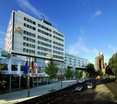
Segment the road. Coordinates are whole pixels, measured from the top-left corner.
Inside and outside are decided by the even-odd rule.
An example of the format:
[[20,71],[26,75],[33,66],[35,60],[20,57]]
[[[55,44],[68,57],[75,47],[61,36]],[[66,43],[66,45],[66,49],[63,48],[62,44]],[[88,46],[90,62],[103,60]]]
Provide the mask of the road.
[[[47,100],[45,102],[41,102],[41,103],[37,101],[36,104],[66,104],[115,104],[112,102],[116,102],[117,104],[117,84],[114,82],[112,82],[110,83],[97,85],[95,89],[87,89],[81,92],[74,91],[73,89],[71,90],[61,92],[56,94],[56,96],[51,96],[50,98],[50,96],[46,98],[43,99]],[[0,96],[1,100],[5,100],[6,101],[5,104],[7,103],[11,103],[23,100],[25,99],[26,101],[27,97],[26,99],[26,94],[27,94],[25,90],[23,91],[21,91],[7,94]],[[42,95],[49,92],[47,91],[53,88],[56,89],[60,89],[60,81],[59,83],[51,84],[53,85],[48,85],[32,89],[31,90],[31,97],[39,96],[40,94]],[[64,87],[70,85],[68,84],[72,84],[71,82],[63,81]],[[1,102],[0,104],[2,104]],[[35,104],[34,102],[33,104]]]
[[[54,89],[58,90],[61,89],[61,82],[57,82],[55,83],[49,84],[40,86],[35,88],[30,89],[30,97],[27,97],[27,90],[24,90],[13,92],[8,93],[0,95],[0,104],[10,104],[26,100],[34,97],[39,96],[46,94],[51,90]],[[62,81],[62,88],[66,87],[74,83],[76,83],[76,80],[69,80],[67,81]]]
[[[48,104],[61,104],[59,103],[64,104],[112,104],[117,103],[117,84],[113,83],[107,83],[109,84],[104,84],[96,85],[98,86],[94,89],[88,89],[82,92],[73,92],[69,91],[59,95],[56,99],[57,100],[52,101],[54,100],[50,100],[53,102]],[[62,96],[64,97],[61,97]]]
[[[17,103],[20,104],[33,104],[31,103],[36,104],[117,104],[116,91],[117,85],[113,82],[111,83],[105,84],[101,84],[97,85],[95,89],[87,89],[81,92],[75,91],[74,88],[73,88],[59,92],[53,95],[49,95],[41,98],[42,99],[38,99],[38,98],[34,100],[33,98],[31,101],[32,102]],[[113,92],[114,90],[114,94]]]

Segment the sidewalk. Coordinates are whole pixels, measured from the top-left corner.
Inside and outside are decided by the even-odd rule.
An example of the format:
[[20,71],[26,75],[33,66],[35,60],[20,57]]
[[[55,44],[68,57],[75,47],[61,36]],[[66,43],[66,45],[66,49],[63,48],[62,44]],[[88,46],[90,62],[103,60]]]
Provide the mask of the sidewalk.
[[[27,91],[29,90],[25,90],[13,92],[1,95],[0,96],[0,104],[11,104],[22,101],[28,99],[38,96],[40,96],[48,93],[49,91],[49,90],[53,89],[57,90],[61,89],[61,82],[56,82],[56,83],[45,85],[30,89],[30,97],[27,97]],[[76,83],[76,81],[75,80],[72,80],[68,81],[62,81],[62,88],[64,88],[74,83]]]
[[106,85],[111,92],[113,93],[114,97],[116,100],[117,102],[117,82],[111,82],[110,84],[106,84]]
[[114,82],[110,82],[112,83],[102,84],[101,84],[97,86],[96,87],[95,91],[97,92],[95,99],[98,99],[107,100],[107,99],[111,101],[111,100],[115,102],[117,102],[117,89],[116,91],[117,87],[117,84],[116,86]]

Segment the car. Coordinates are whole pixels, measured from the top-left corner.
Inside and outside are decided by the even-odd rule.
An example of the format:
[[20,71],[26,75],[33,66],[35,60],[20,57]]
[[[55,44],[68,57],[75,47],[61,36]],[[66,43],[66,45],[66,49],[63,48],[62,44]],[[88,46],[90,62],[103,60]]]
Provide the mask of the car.
[[74,90],[74,91],[78,91],[78,92],[83,90],[83,86],[77,86]]
[[79,91],[79,92],[84,90],[87,89],[86,83],[84,82],[80,83],[77,83],[79,84],[75,87],[74,91]]
[[94,89],[96,86],[96,84],[91,82],[86,82],[87,88],[90,89]]

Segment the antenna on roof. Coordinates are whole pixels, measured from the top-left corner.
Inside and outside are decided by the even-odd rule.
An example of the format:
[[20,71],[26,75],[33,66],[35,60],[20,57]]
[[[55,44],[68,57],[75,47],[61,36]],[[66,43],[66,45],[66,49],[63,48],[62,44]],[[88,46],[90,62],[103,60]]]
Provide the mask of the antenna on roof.
[[40,18],[43,20],[47,20],[47,19],[44,15],[40,15]]

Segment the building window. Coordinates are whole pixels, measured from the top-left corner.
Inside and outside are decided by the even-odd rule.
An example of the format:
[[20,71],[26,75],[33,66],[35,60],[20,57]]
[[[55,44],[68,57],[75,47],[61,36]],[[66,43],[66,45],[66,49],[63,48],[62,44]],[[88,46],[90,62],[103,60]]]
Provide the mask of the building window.
[[38,44],[43,45],[49,47],[51,47],[51,44],[43,43],[45,42],[38,41]]
[[25,35],[35,37],[36,35],[32,33],[25,30],[24,29],[24,33]]
[[53,25],[49,22],[45,20],[43,20],[43,24],[44,23],[48,25],[51,26]]
[[56,46],[53,46],[53,48],[59,50],[64,51],[64,49]]
[[33,30],[36,30],[36,28],[32,26],[25,23],[24,22],[24,27],[26,27]]
[[38,53],[37,51],[38,55],[46,56],[48,54],[43,52],[38,51]]
[[36,22],[26,17],[24,17],[24,20],[33,24],[36,25]]
[[53,33],[62,37],[65,37],[63,35],[55,31],[53,31]]
[[38,39],[40,39],[51,43],[51,40],[38,35]]
[[2,68],[0,70],[8,70],[8,65],[6,64],[0,64],[0,68]]
[[58,45],[63,47],[64,45],[60,43],[53,41],[54,44]]
[[55,58],[64,59],[64,57],[55,55],[52,56]]
[[21,71],[24,71],[24,65],[21,65],[20,67]]
[[63,55],[63,52],[55,51],[54,49],[53,53],[59,54]]
[[30,47],[31,48],[35,48],[35,45],[29,43],[23,42],[23,46]]
[[35,51],[30,49],[24,48],[23,47],[23,52],[30,53],[31,54],[35,54]]
[[23,39],[27,41],[29,41],[35,43],[35,40],[31,38],[27,37],[24,36]]
[[48,28],[40,24],[37,25],[43,29],[47,30],[47,31],[51,32],[51,29]]
[[46,48],[38,46],[38,49],[41,50],[51,52],[51,49]]
[[64,40],[56,36],[54,36],[52,37],[63,42]]
[[17,71],[17,65],[11,65],[12,72],[13,71]]
[[47,36],[51,36],[49,37],[53,36],[49,33],[42,30],[38,29],[38,33],[39,32]]

